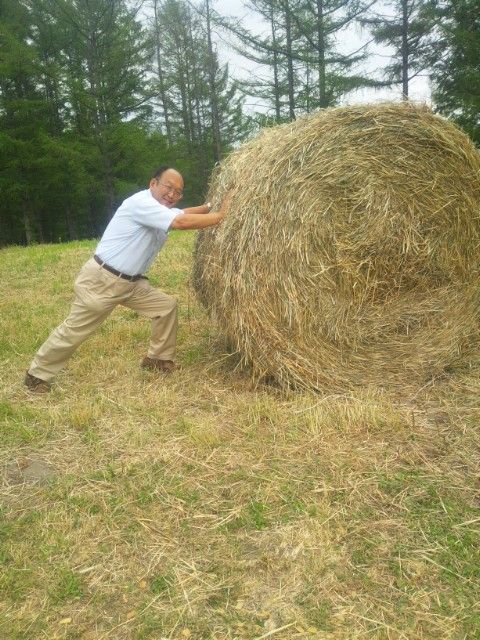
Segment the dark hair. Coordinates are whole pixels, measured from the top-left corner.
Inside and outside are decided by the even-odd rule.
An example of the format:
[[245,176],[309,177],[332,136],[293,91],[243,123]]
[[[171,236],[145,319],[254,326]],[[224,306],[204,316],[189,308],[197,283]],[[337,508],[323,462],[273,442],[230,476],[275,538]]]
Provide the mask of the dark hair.
[[161,165],[155,172],[153,176],[152,175],[152,179],[160,179],[164,172],[170,169],[172,169],[172,167],[165,165]]

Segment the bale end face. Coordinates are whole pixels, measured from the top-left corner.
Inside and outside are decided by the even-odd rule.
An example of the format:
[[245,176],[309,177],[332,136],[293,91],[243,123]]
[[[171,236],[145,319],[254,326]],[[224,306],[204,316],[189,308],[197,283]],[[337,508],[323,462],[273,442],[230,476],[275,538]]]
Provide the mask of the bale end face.
[[230,210],[220,228],[200,233],[195,252],[193,282],[198,295],[216,323],[219,333],[252,369],[255,378],[270,376],[283,385],[331,389],[342,389],[365,384],[392,386],[419,383],[467,357],[477,346],[479,299],[477,291],[480,266],[480,155],[471,142],[458,128],[424,108],[408,104],[379,105],[330,109],[266,131],[230,155],[214,177],[209,198],[217,205],[226,193],[231,192]]

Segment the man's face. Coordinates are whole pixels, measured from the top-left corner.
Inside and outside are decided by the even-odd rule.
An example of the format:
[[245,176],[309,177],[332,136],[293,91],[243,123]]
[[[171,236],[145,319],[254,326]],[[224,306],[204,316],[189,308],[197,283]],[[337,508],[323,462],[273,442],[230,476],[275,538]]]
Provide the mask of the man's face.
[[153,196],[159,203],[169,208],[174,207],[183,195],[184,182],[180,173],[173,169],[168,169],[162,173],[162,174],[159,178],[155,178],[150,181],[150,189]]

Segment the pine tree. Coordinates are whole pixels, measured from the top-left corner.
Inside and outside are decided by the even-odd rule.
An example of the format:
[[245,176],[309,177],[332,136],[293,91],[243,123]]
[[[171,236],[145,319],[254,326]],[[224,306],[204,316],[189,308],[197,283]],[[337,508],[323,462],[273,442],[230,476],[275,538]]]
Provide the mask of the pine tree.
[[438,111],[454,120],[469,133],[476,143],[480,146],[480,0],[449,0],[432,3],[432,10],[438,19],[438,39],[433,54],[432,66],[433,100]]
[[107,211],[107,217],[113,213],[117,202],[115,186],[115,166],[112,151],[112,137],[116,127],[125,119],[137,122],[143,122],[149,115],[146,69],[146,63],[149,52],[147,38],[134,10],[129,8],[125,0],[55,0],[52,15],[64,34],[64,49],[65,79],[70,107],[67,122],[92,149],[92,157],[97,156],[99,163],[94,169],[97,179],[95,191],[96,198],[92,192],[92,220],[100,233],[106,221],[103,211]]
[[147,171],[144,160],[147,155],[152,162],[147,124],[150,112],[146,62],[149,54],[148,43],[144,29],[125,0],[25,0],[15,3],[8,0],[0,0],[0,187],[3,197],[0,203],[0,243],[67,239],[100,234],[124,190],[137,176],[143,183],[158,159],[153,161]]
[[246,133],[246,121],[242,112],[242,99],[235,82],[231,82],[228,65],[221,66],[213,46],[210,17],[211,5],[210,1],[194,6],[182,0],[158,0],[154,2],[155,16],[153,35],[155,39],[155,60],[157,64],[156,87],[162,121],[166,130],[167,120],[170,141],[184,150],[176,164],[192,177],[187,182],[187,197],[201,197],[213,166]]
[[255,80],[245,84],[245,89],[265,100],[275,114],[275,121],[292,120],[297,114],[336,104],[343,95],[361,86],[373,86],[377,84],[355,71],[356,67],[366,56],[364,47],[350,54],[343,54],[337,49],[336,41],[343,32],[354,23],[365,10],[365,2],[353,0],[251,0],[250,7],[259,14],[269,26],[270,35],[261,37],[250,33],[235,21],[216,16],[216,22],[237,38],[236,50],[249,59],[262,65],[273,74],[273,78],[262,81]]
[[39,188],[41,188],[41,173],[38,166],[38,160],[42,155],[42,140],[41,133],[46,124],[48,107],[39,85],[39,61],[32,43],[33,27],[28,13],[23,5],[2,0],[0,5],[0,191],[2,195],[0,207],[1,222],[0,243],[6,243],[12,235],[19,236],[28,243],[44,239],[39,210]]
[[363,18],[362,23],[370,26],[373,35],[376,42],[390,47],[392,51],[392,62],[384,69],[385,81],[386,86],[401,85],[403,99],[407,101],[409,94],[409,88],[411,80],[423,72],[428,65],[428,58],[431,48],[431,36],[434,25],[431,12],[427,11],[427,2],[423,0],[391,0],[383,3],[384,9],[390,7],[392,11],[388,14],[382,13],[377,13],[368,18]]

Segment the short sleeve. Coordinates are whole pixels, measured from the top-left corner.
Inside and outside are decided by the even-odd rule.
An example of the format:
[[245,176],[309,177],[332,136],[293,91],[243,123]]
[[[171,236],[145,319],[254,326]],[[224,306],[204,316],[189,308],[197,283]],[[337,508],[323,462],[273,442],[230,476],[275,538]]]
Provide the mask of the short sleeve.
[[144,197],[140,198],[135,202],[130,203],[132,219],[139,225],[151,228],[163,230],[164,232],[168,231],[175,217],[180,214],[183,214],[183,210],[176,208],[168,208],[161,204],[147,191]]

